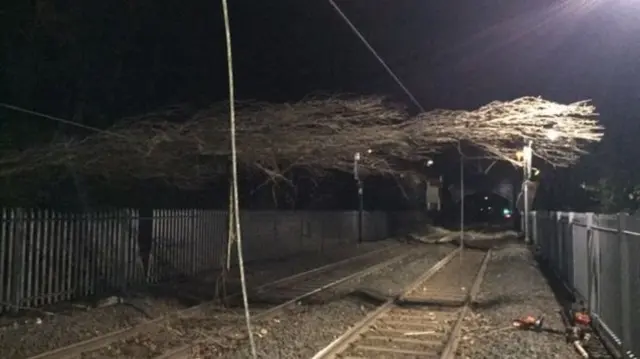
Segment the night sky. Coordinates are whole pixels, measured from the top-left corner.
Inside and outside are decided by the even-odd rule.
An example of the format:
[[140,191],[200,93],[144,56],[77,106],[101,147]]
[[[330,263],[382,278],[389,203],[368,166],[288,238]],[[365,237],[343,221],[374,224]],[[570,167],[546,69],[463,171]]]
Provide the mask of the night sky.
[[[372,1],[344,0],[337,3],[425,107],[464,108],[476,107],[496,99],[510,99],[525,95],[541,95],[557,101],[573,101],[588,98],[607,109],[637,102],[640,97],[638,85],[640,77],[640,4],[632,1],[525,1],[521,0],[457,1]],[[232,17],[240,95],[248,97],[274,96],[290,99],[315,90],[386,94],[408,103],[407,98],[326,1],[307,1],[272,1],[266,2],[232,1]]]
[[[592,98],[609,133],[602,144],[593,150],[597,155],[587,159],[582,171],[572,176],[566,172],[546,171],[553,182],[572,181],[567,186],[575,190],[581,181],[595,181],[599,176],[629,169],[629,160],[640,153],[634,145],[640,129],[640,2],[592,0],[550,1],[497,0],[481,1],[433,1],[395,0],[372,1],[344,0],[337,3],[425,108],[474,108],[495,100],[507,100],[527,95],[539,95],[563,103]],[[290,99],[315,90],[385,94],[412,107],[411,101],[326,1],[274,1],[260,6],[234,0],[232,8],[239,95],[243,97]],[[515,171],[510,166],[497,166],[490,174],[497,179]],[[441,170],[455,178],[458,164],[453,159]],[[560,194],[571,192],[561,186]],[[470,178],[471,184],[480,178]]]
[[[615,171],[640,153],[634,146],[640,130],[640,2],[629,0],[534,0],[432,1],[416,0],[340,0],[336,2],[425,108],[474,108],[494,100],[507,100],[527,95],[539,95],[561,103],[593,98],[607,131],[598,162],[606,162],[606,171]],[[220,2],[216,0],[170,1],[35,1],[11,0],[0,5],[3,47],[0,88],[1,101],[104,128],[121,116],[148,111],[174,103],[200,101],[210,102],[227,99],[224,37]],[[292,102],[314,92],[341,92],[384,95],[407,105],[413,112],[417,109],[326,0],[276,0],[264,1],[230,0],[237,98]],[[31,119],[30,126],[45,123],[45,119]]]

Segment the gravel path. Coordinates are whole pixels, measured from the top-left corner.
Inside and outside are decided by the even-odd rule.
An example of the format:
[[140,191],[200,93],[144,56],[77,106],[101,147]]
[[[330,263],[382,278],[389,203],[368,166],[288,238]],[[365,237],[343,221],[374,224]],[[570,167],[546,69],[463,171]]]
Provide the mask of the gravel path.
[[[143,320],[161,315],[196,304],[198,300],[186,301],[180,297],[163,295],[166,291],[154,291],[151,295],[130,300],[130,304],[120,304],[107,307],[84,310],[75,309],[69,306],[67,311],[48,316],[21,318],[15,318],[6,325],[0,328],[0,358],[19,359],[64,346],[136,324]],[[277,279],[353,256],[396,244],[398,241],[389,240],[327,250],[324,254],[308,253],[291,259],[251,264],[247,270],[249,284],[255,285]],[[168,287],[171,293],[188,293],[197,292],[194,296],[206,297],[213,294],[217,276],[208,276],[196,281]]]
[[[415,252],[415,254],[376,273],[344,284],[332,292],[330,296],[322,294],[322,301],[316,304],[302,304],[269,321],[256,323],[255,328],[259,357],[272,359],[299,358],[309,358],[340,335],[377,306],[357,296],[348,295],[356,289],[363,289],[384,295],[393,296],[401,293],[403,288],[421,275],[436,262],[452,250],[450,246],[408,245],[408,249]],[[206,358],[246,359],[251,356],[246,341],[243,346],[233,351],[220,353],[220,346],[210,345],[206,348],[213,352],[201,351],[195,358]]]
[[[566,359],[579,358],[571,346],[565,343],[564,328],[559,312],[561,308],[545,278],[540,271],[530,251],[523,245],[510,245],[509,247],[494,251],[481,287],[477,307],[466,319],[458,354],[459,358],[470,359],[493,358],[536,359]],[[544,326],[560,333],[523,331],[513,330],[512,321],[528,315],[545,317]]]

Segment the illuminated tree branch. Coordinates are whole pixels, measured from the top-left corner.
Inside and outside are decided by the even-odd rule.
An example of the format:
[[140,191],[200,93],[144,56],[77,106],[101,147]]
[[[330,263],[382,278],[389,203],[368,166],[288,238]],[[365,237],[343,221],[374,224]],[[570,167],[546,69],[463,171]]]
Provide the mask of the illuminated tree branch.
[[[358,97],[334,96],[307,98],[295,103],[277,104],[258,102],[243,102],[238,104],[237,117],[238,156],[240,165],[246,169],[261,171],[274,180],[281,178],[291,169],[303,169],[318,177],[329,171],[352,172],[354,152],[373,151],[359,162],[362,174],[398,175],[412,170],[400,163],[423,164],[435,154],[461,141],[474,145],[483,151],[487,157],[518,164],[515,153],[524,141],[533,141],[536,154],[554,166],[572,165],[585,151],[585,144],[600,141],[602,130],[595,118],[595,108],[586,101],[565,105],[534,97],[527,97],[507,102],[494,102],[472,111],[433,110],[410,118],[403,110],[388,103],[381,97]],[[72,139],[16,153],[3,153],[0,159],[0,177],[55,167],[73,168],[80,173],[112,179],[162,179],[184,188],[197,187],[217,177],[226,175],[229,155],[229,137],[227,125],[227,104],[222,103],[198,110],[185,106],[125,119],[105,133],[96,133],[83,139]],[[555,141],[549,140],[545,134],[551,127],[560,137]]]

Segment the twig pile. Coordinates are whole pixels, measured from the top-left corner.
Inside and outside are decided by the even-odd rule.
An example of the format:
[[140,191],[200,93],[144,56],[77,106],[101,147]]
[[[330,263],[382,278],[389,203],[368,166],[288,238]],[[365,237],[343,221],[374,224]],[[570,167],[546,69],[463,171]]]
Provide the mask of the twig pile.
[[[239,160],[244,169],[257,169],[275,179],[284,176],[292,169],[304,169],[317,176],[332,170],[352,172],[354,153],[361,152],[360,169],[363,175],[372,173],[395,175],[405,172],[417,172],[431,156],[446,147],[461,141],[474,145],[485,151],[488,157],[519,164],[514,154],[524,140],[534,140],[537,155],[556,166],[566,166],[575,162],[587,143],[601,140],[602,130],[595,119],[594,107],[585,102],[564,105],[533,97],[527,97],[508,102],[494,102],[473,111],[434,110],[411,118],[403,109],[388,103],[381,97],[356,97],[335,96],[322,98],[307,98],[295,103],[279,104],[256,102],[238,103],[237,124]],[[183,106],[124,120],[109,130],[80,139],[63,139],[45,146],[16,153],[3,153],[0,159],[0,176],[7,176],[49,168],[70,168],[79,173],[101,176],[107,179],[162,179],[184,188],[197,187],[218,176],[226,175],[230,149],[227,123],[228,103],[220,103],[199,110]],[[552,128],[561,135],[558,141],[550,141],[545,136],[545,129]]]

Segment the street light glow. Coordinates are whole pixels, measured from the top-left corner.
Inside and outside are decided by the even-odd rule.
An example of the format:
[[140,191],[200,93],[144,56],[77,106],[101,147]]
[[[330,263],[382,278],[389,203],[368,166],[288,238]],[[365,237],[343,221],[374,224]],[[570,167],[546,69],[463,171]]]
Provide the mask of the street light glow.
[[434,164],[433,160],[428,160],[426,165],[428,166],[426,167],[429,167],[433,165]]

